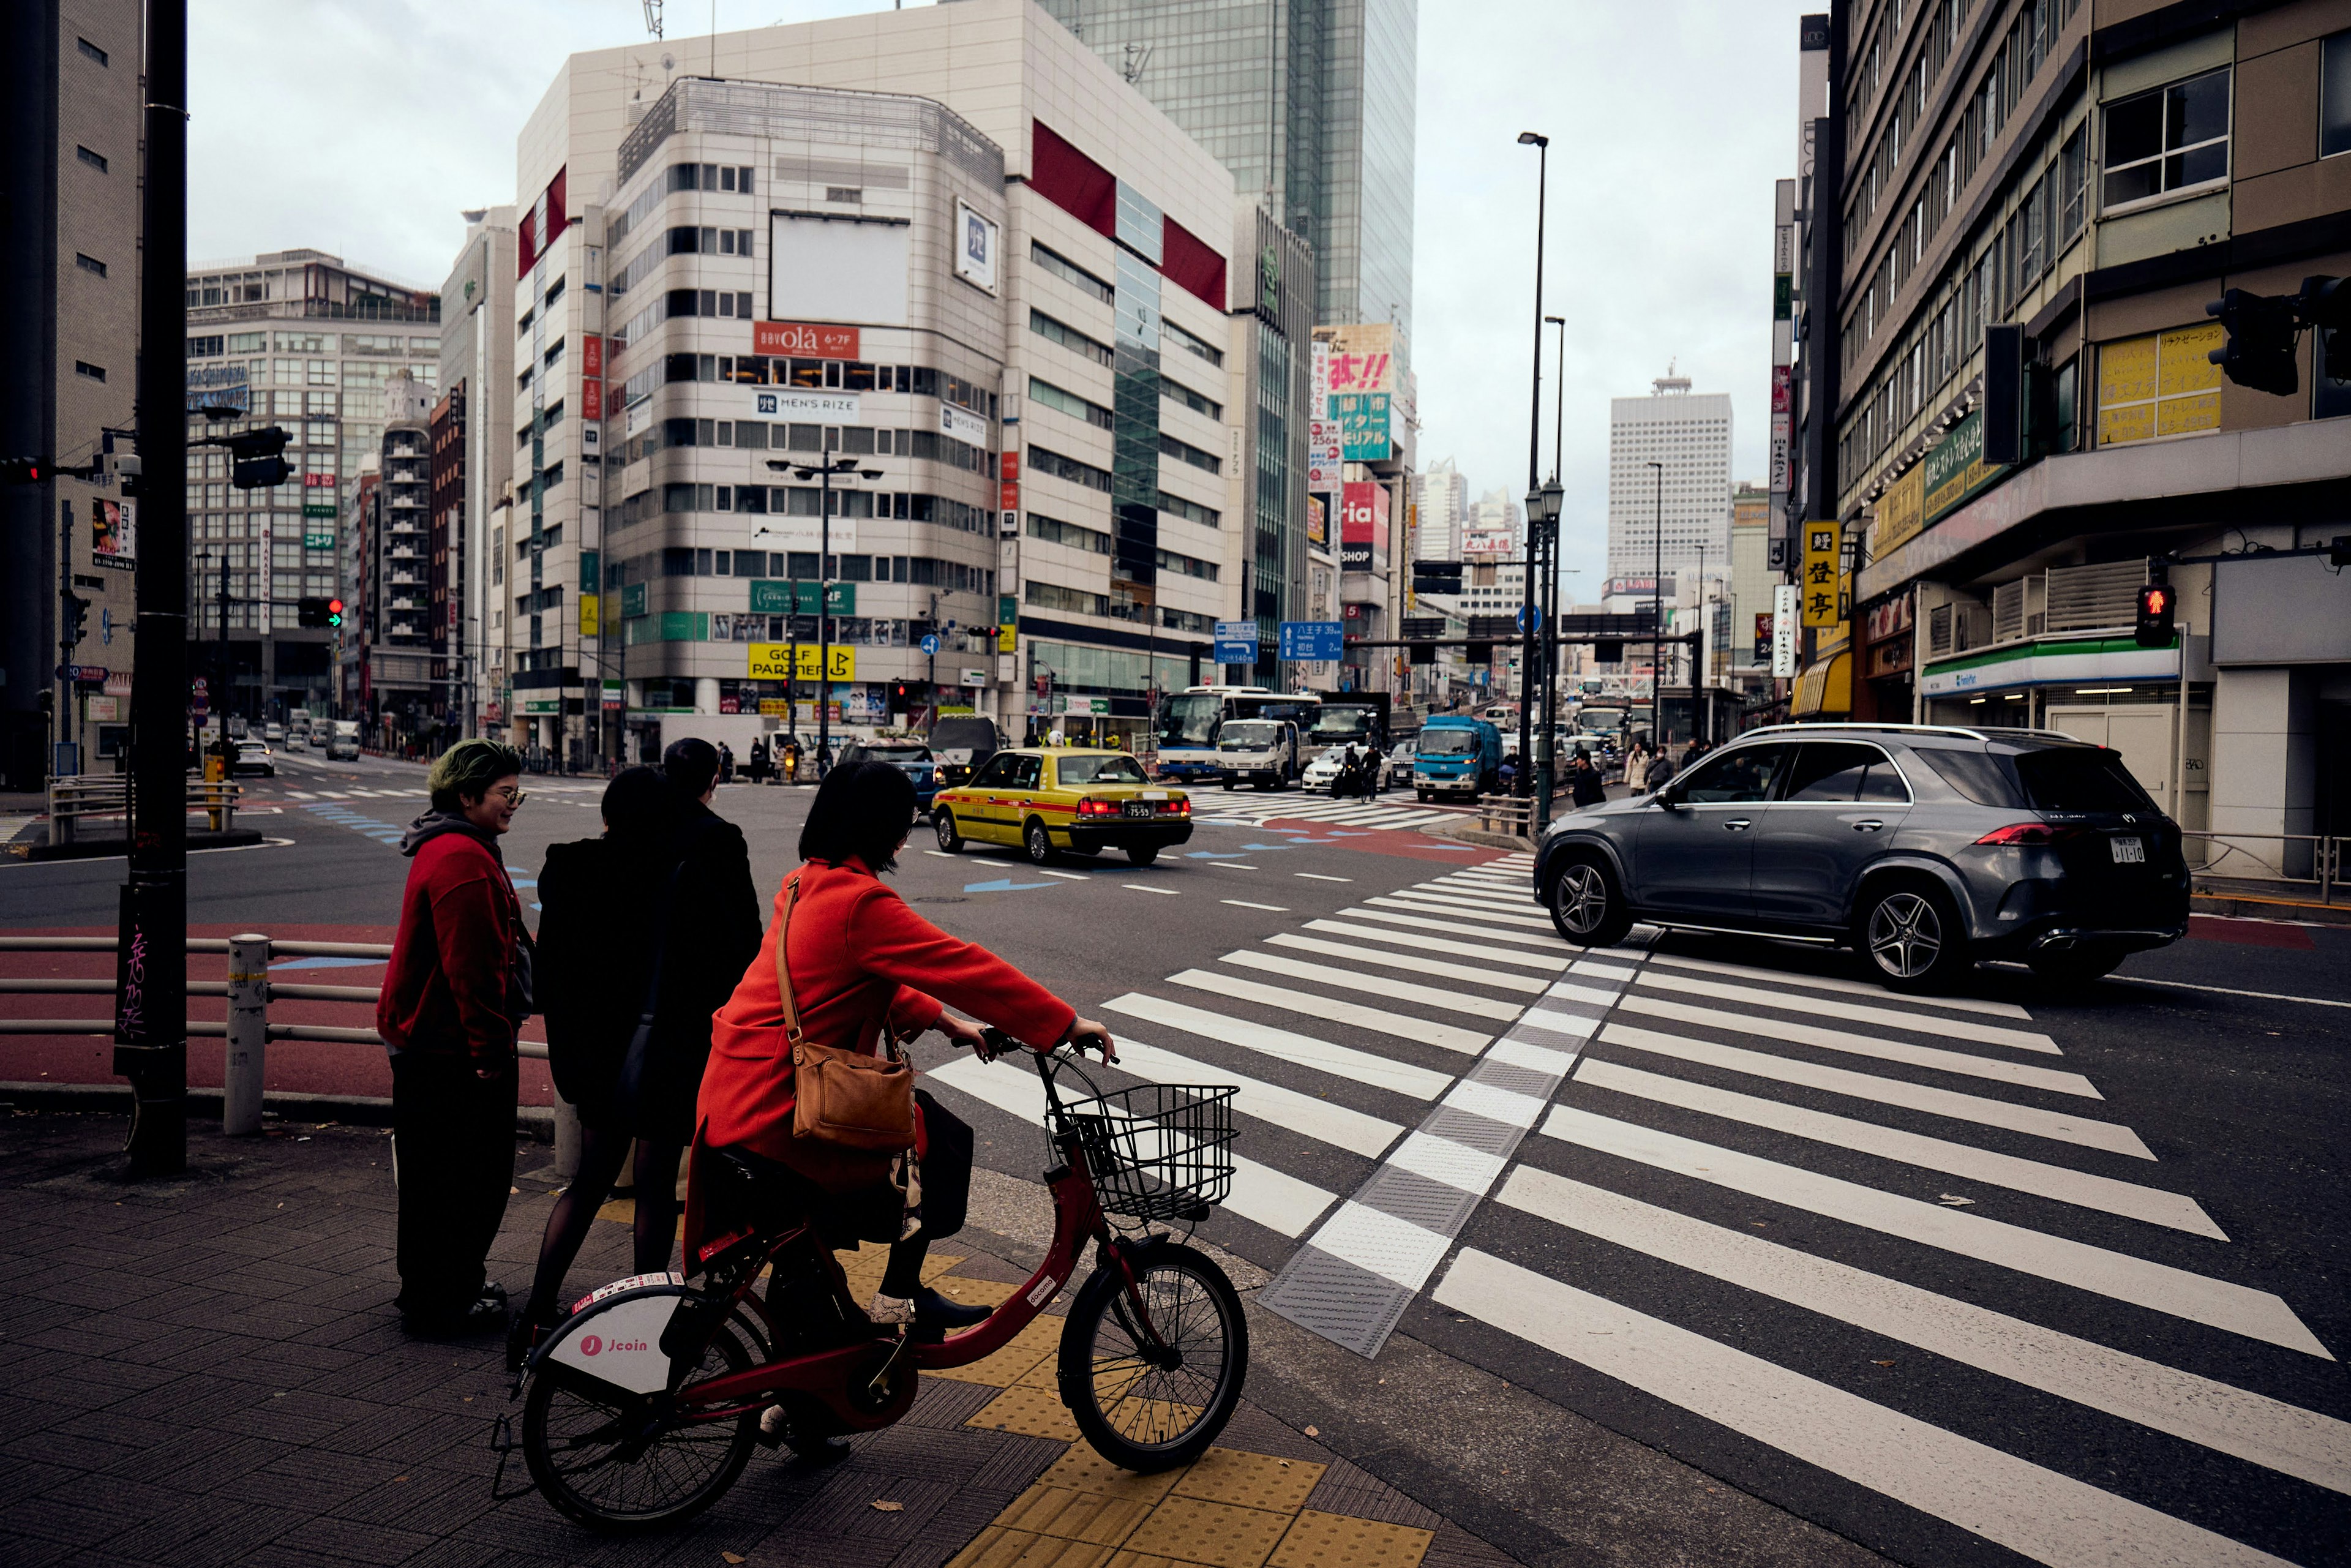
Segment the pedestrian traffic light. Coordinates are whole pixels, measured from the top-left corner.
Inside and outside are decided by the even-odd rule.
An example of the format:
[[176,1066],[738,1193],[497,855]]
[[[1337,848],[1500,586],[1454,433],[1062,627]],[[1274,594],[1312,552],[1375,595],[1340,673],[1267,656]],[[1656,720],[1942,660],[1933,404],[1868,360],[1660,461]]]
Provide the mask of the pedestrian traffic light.
[[62,639],[64,650],[68,653],[79,645],[87,632],[87,615],[90,601],[68,591],[62,597],[66,616],[66,623]]
[[890,697],[890,711],[894,712],[909,712],[913,706],[913,693],[911,684],[904,680],[892,683]]
[[2138,646],[2152,648],[2170,646],[2174,639],[2175,590],[2166,581],[2151,581],[2140,587],[2137,596],[2135,640]]
[[2232,287],[2220,299],[2207,304],[2207,314],[2220,319],[2228,338],[2223,346],[2208,352],[2210,361],[2221,367],[2230,382],[2280,396],[2294,394],[2299,385],[2294,345],[2298,329],[2294,299],[2260,295]]
[[223,439],[233,457],[232,483],[240,489],[271,488],[287,482],[294,473],[292,466],[281,455],[292,437],[282,427],[272,427],[230,435]]

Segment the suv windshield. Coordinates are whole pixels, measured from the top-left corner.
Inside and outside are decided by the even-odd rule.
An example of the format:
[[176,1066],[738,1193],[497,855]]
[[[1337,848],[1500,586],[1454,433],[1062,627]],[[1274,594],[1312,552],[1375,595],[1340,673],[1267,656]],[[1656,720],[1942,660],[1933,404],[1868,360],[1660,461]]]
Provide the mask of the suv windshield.
[[1270,748],[1277,743],[1280,732],[1280,726],[1272,721],[1250,720],[1247,721],[1228,721],[1219,729],[1217,745],[1221,750],[1254,750]]
[[1141,768],[1131,756],[1067,756],[1058,758],[1056,764],[1057,780],[1061,787],[1087,785],[1139,784],[1147,782]]
[[1468,729],[1445,728],[1424,731],[1419,742],[1419,755],[1443,757],[1464,756],[1475,753],[1479,748],[1477,733]]
[[2157,809],[2124,768],[2119,754],[2108,749],[2053,747],[2019,754],[2012,759],[2031,806],[2037,810],[2054,813],[2091,813],[2153,811]]

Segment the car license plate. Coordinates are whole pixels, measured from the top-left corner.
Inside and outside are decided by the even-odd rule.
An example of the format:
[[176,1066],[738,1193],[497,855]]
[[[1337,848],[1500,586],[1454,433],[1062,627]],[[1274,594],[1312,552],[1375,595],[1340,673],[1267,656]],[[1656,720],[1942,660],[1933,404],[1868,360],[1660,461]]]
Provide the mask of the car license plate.
[[1149,818],[1155,814],[1154,805],[1142,801],[1129,801],[1123,805],[1123,814],[1130,818]]
[[2121,837],[2109,840],[2112,859],[2115,863],[2140,864],[2146,862],[2145,845],[2141,839],[2135,837]]

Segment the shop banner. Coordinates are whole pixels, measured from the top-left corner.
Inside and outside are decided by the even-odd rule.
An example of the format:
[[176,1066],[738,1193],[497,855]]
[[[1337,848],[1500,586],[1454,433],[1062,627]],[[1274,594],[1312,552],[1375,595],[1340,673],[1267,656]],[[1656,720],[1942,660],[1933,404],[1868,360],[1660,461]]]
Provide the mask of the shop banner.
[[1954,425],[1943,441],[1927,454],[1920,466],[1924,476],[1923,526],[1929,526],[2008,475],[2009,467],[1984,461],[1984,428],[1981,410],[1977,410]]
[[1915,465],[1880,494],[1875,506],[1869,535],[1869,554],[1871,561],[1881,559],[1923,530],[1926,522],[1925,510],[1927,465],[1923,463]]
[[755,321],[753,350],[758,355],[853,361],[859,358],[861,340],[860,328],[827,324],[768,321]]
[[[772,680],[793,679],[813,681],[828,678],[818,643],[757,643],[749,645],[746,670],[748,678]],[[855,679],[856,647],[835,643],[831,648],[830,679],[837,682]]]
[[1800,584],[1802,593],[1802,624],[1808,630],[1832,628],[1841,623],[1839,570],[1841,549],[1841,527],[1835,520],[1808,521],[1802,527],[1802,565]]

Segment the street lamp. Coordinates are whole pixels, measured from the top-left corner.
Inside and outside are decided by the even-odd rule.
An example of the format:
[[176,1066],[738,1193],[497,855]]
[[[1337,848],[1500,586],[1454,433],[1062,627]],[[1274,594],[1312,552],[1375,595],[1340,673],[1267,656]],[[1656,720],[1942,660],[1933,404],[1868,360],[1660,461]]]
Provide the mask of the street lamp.
[[1656,507],[1653,527],[1653,649],[1652,747],[1662,750],[1665,741],[1661,718],[1662,653],[1662,476],[1665,465],[1660,460],[1647,460],[1646,464],[1653,469],[1656,481]]
[[1536,147],[1539,158],[1537,233],[1529,462],[1529,568],[1523,591],[1520,737],[1520,766],[1514,787],[1522,796],[1532,790],[1535,757],[1531,712],[1541,630],[1541,606],[1535,569],[1540,556],[1533,517],[1534,498],[1539,484],[1541,331],[1544,318],[1541,303],[1547,192],[1547,135],[1523,131],[1517,138],[1519,144]]
[[829,583],[831,559],[830,545],[831,481],[833,476],[855,474],[869,481],[881,478],[883,471],[860,467],[853,457],[843,455],[820,464],[802,465],[770,459],[766,465],[772,471],[789,470],[800,481],[814,477],[820,479],[819,577],[820,677],[818,695],[819,762],[821,768],[829,758],[830,635]]
[[[1541,674],[1541,727],[1533,737],[1531,757],[1533,773],[1534,830],[1538,835],[1548,823],[1552,781],[1552,740],[1554,722],[1552,653],[1555,627],[1543,623],[1540,637],[1531,643],[1537,653],[1529,665],[1529,681]],[[1556,474],[1544,486],[1530,489],[1526,497],[1531,562],[1539,562],[1547,580],[1543,591],[1531,599],[1538,613],[1529,616],[1531,627],[1550,613],[1554,614],[1558,524],[1564,491]],[[1536,695],[1532,687],[1522,682],[1522,724]]]

